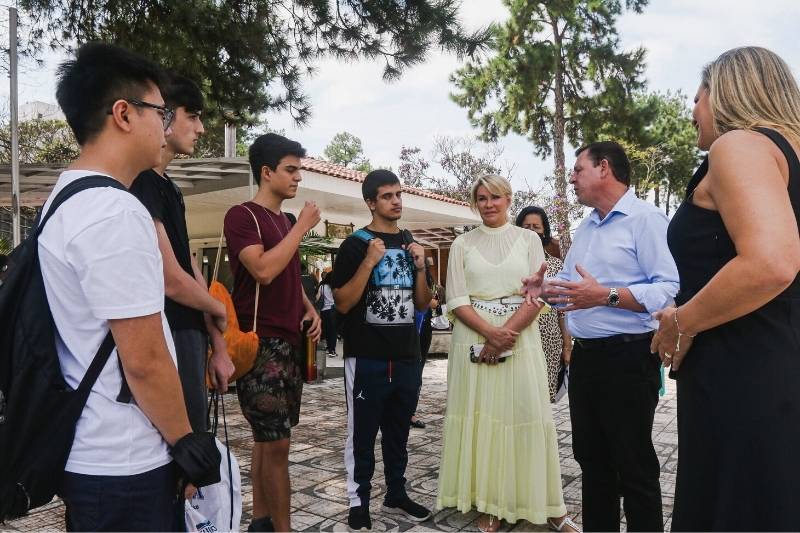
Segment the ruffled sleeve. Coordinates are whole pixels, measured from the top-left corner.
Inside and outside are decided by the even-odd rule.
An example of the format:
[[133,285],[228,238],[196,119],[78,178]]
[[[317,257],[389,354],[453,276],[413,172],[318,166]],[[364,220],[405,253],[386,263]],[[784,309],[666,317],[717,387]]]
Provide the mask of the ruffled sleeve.
[[464,240],[460,235],[453,243],[449,252],[446,291],[446,297],[448,314],[452,313],[454,309],[471,303],[466,281],[464,263]]

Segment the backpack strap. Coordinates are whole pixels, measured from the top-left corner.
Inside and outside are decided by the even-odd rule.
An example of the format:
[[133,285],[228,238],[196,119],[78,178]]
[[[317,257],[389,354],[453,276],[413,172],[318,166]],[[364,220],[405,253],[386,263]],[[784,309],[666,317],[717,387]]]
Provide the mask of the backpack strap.
[[[368,243],[376,237],[372,232],[365,228],[360,229],[355,231],[351,235],[363,241]],[[412,234],[409,230],[405,229],[400,232],[403,244],[407,245],[415,242]]]
[[351,235],[363,241],[364,242],[368,243],[375,238],[374,234],[365,228],[360,229],[355,231]]
[[[77,391],[79,395],[87,395],[97,380],[102,370],[105,366],[115,346],[115,344],[111,330],[109,329],[108,333],[98,349],[90,365],[80,383]],[[125,381],[124,374],[122,374],[123,384],[124,388],[127,389],[127,382]],[[122,370],[120,365],[120,372]],[[130,393],[128,388],[128,395]]]
[[[46,223],[59,207],[76,193],[92,188],[111,187],[128,192],[122,183],[110,177],[101,175],[93,175],[77,179],[64,187],[56,196],[44,216],[40,213],[34,235],[37,240]],[[79,385],[77,392],[79,396],[87,396],[94,385],[106,364],[115,345],[112,333],[110,329],[100,346]],[[120,363],[120,370],[122,374],[123,388],[130,394]]]
[[405,229],[401,230],[401,235],[403,243],[406,246],[415,242],[413,235],[408,229]]
[[92,175],[75,180],[64,187],[54,198],[46,213],[40,212],[39,216],[36,221],[36,229],[34,234],[37,239],[49,219],[61,205],[74,195],[87,189],[103,187],[111,187],[122,190],[127,191],[123,184],[116,180],[110,177],[102,175]]

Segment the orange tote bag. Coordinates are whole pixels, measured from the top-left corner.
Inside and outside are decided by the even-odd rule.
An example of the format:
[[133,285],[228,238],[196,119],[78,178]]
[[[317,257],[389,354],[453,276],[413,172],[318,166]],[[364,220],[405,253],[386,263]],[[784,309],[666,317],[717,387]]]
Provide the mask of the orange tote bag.
[[[223,335],[227,349],[235,368],[233,375],[229,378],[229,382],[233,382],[251,370],[254,365],[258,350],[259,339],[256,333],[256,326],[257,322],[260,284],[256,281],[255,309],[252,330],[248,332],[241,331],[236,311],[230,294],[223,284],[217,281],[218,272],[221,256],[223,232],[220,237],[213,275],[209,290],[210,295],[225,305],[227,317],[227,328]],[[260,240],[261,236],[259,224],[253,212],[245,206],[241,206],[248,210],[253,218]],[[208,387],[211,386],[207,376]]]

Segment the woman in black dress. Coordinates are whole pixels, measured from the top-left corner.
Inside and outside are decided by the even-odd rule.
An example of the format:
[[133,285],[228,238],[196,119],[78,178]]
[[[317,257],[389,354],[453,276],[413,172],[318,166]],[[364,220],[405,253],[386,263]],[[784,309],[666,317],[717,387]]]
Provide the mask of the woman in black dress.
[[661,324],[652,346],[677,379],[679,452],[672,531],[745,530],[800,530],[800,281],[800,236],[797,231],[800,211],[800,91],[787,65],[777,55],[763,48],[748,47],[729,50],[705,68],[692,115],[698,131],[698,147],[710,152],[688,186],[686,199],[675,214],[668,231],[668,241],[680,273],[681,287],[674,306],[656,314]]

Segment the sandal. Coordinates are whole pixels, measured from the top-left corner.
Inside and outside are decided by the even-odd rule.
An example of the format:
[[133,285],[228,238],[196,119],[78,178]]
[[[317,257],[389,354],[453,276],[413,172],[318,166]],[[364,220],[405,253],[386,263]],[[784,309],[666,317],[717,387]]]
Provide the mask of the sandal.
[[[502,520],[501,520],[494,516],[489,514],[483,514],[478,518],[477,525],[478,529],[483,533],[496,533],[500,529]],[[481,521],[488,516],[488,522],[485,526],[481,525]]]
[[554,519],[550,518],[547,519],[547,523],[551,531],[559,532],[572,531],[579,533],[581,533],[581,531],[571,518],[567,515],[568,516],[564,516],[560,523],[557,523]]

